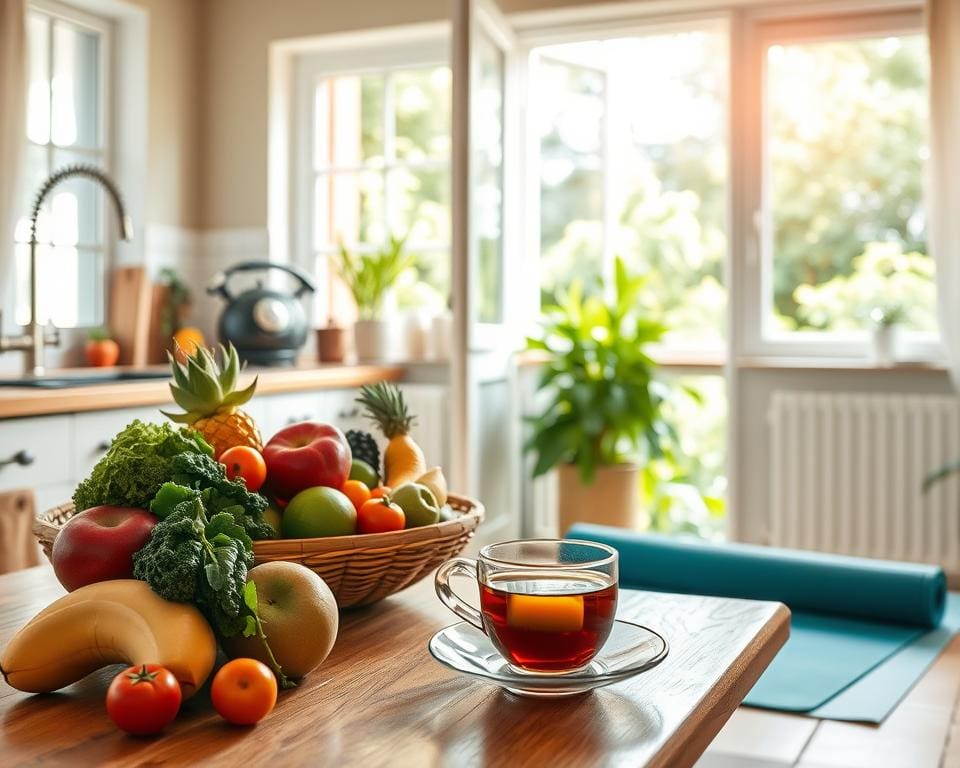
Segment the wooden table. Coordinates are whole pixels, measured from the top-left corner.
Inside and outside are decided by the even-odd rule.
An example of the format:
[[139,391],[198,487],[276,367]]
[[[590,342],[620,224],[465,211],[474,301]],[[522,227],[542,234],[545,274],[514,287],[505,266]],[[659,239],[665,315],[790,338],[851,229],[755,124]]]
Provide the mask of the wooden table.
[[[619,616],[645,623],[663,632],[672,645],[669,656],[659,667],[635,678],[576,698],[549,701],[518,698],[490,685],[459,676],[436,663],[426,650],[429,636],[455,619],[436,599],[429,579],[375,606],[344,612],[337,644],[328,661],[296,689],[282,694],[274,712],[256,728],[234,728],[219,720],[203,691],[187,703],[167,733],[155,739],[136,739],[117,732],[105,715],[102,697],[116,668],[101,671],[59,693],[31,697],[0,683],[0,762],[5,766],[39,763],[58,765],[222,764],[260,766],[431,766],[578,766],[606,765],[683,767],[693,765],[788,637],[790,613],[778,603],[632,592],[622,592]],[[0,645],[41,608],[63,593],[47,565],[0,577]]]

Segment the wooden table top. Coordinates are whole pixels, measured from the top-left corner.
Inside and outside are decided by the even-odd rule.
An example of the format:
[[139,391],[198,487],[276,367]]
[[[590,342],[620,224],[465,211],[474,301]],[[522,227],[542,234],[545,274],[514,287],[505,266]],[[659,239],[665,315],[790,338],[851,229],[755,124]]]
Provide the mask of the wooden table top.
[[[133,380],[51,389],[9,386],[0,386],[0,419],[167,404],[172,403],[168,378]],[[404,369],[398,366],[386,365],[313,364],[286,368],[261,368],[247,370],[241,377],[240,386],[247,386],[256,374],[258,378],[257,394],[275,394],[319,389],[350,388],[385,380],[392,381],[403,377]],[[86,368],[50,371],[48,377],[55,378],[59,375],[84,374],[96,374],[98,370]],[[169,366],[150,366],[148,370],[167,371]],[[118,368],[109,370],[144,370],[138,369]]]
[[[116,668],[105,669],[58,693],[35,696],[21,693],[0,682],[0,758],[3,764],[136,765],[140,764],[403,766],[443,765],[534,766],[650,765],[677,768],[694,764],[789,636],[789,611],[778,603],[622,591],[618,615],[661,630],[672,646],[663,664],[636,678],[574,698],[555,700],[521,699],[488,684],[459,676],[434,662],[426,647],[431,634],[455,620],[435,597],[430,579],[376,605],[343,613],[338,641],[329,659],[296,689],[282,693],[273,713],[254,728],[235,728],[218,719],[204,690],[185,704],[175,723],[160,737],[139,740],[117,731],[107,718],[102,699]],[[62,593],[48,565],[0,576],[0,647],[39,610]]]

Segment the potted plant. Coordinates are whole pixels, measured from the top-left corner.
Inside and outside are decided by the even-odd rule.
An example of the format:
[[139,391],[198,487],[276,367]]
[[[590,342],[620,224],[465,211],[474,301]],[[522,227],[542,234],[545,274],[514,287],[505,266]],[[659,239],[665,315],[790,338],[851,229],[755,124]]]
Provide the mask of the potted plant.
[[117,364],[120,351],[118,344],[113,338],[109,330],[105,328],[93,328],[87,332],[87,341],[84,347],[84,355],[89,366],[96,367],[111,367]]
[[340,248],[339,273],[352,294],[358,310],[358,319],[354,327],[355,348],[358,359],[362,361],[383,360],[395,355],[391,326],[382,317],[385,300],[392,286],[403,273],[414,264],[414,257],[404,252],[406,237],[401,238],[391,235],[386,246],[378,252],[367,254],[350,253],[341,241]]
[[891,366],[896,360],[896,346],[898,325],[904,320],[905,312],[902,306],[895,304],[889,304],[874,307],[870,313],[870,318],[874,324],[872,339],[874,358],[875,363],[882,366]]
[[613,297],[608,301],[596,296],[584,297],[581,282],[574,282],[555,306],[546,308],[540,337],[528,339],[528,348],[546,353],[547,359],[537,387],[546,401],[541,414],[529,419],[534,432],[524,447],[535,454],[534,478],[557,466],[559,475],[559,520],[561,533],[577,520],[629,527],[636,527],[639,474],[638,460],[661,455],[661,436],[670,433],[660,411],[666,390],[654,380],[655,365],[643,347],[660,339],[666,328],[637,314],[636,305],[644,278],[629,275],[621,258],[616,263]]

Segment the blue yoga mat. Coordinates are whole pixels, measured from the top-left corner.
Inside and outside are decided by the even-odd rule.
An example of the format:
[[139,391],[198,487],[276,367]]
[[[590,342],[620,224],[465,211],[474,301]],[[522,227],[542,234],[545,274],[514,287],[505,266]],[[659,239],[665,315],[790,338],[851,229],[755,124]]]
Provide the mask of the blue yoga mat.
[[[755,706],[843,719],[865,719],[873,722],[878,711],[881,719],[924,670],[945,642],[938,631],[946,605],[946,582],[942,569],[925,565],[891,562],[738,544],[716,545],[694,539],[638,534],[619,529],[580,524],[569,530],[568,537],[604,542],[620,551],[620,584],[627,588],[782,601],[792,609],[791,637],[744,701]],[[854,685],[877,669],[876,680],[885,680],[886,702],[876,698],[866,707],[864,695],[848,695],[848,704],[830,709],[827,704]],[[925,643],[926,653],[915,653],[913,665],[897,662],[899,654],[930,635],[937,636]],[[847,710],[871,710],[870,718],[842,717]],[[885,678],[878,670],[890,665]],[[899,688],[886,684],[899,680]],[[911,668],[917,675],[908,680]]]

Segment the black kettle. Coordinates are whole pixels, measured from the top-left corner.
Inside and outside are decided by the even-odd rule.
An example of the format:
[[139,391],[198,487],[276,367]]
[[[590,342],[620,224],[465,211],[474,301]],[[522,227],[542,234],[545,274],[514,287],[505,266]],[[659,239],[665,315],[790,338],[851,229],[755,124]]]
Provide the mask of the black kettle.
[[[208,294],[222,296],[227,303],[219,319],[218,334],[222,343],[231,343],[236,347],[241,358],[254,365],[273,366],[293,364],[297,353],[306,341],[308,326],[300,297],[306,292],[314,292],[316,288],[312,278],[304,271],[294,266],[264,261],[243,262],[214,275],[207,287]],[[297,279],[298,286],[293,293],[267,288],[260,279],[256,286],[235,296],[228,289],[228,282],[234,274],[253,271],[266,271],[271,269],[283,271]]]

